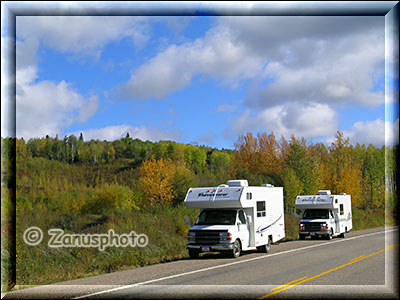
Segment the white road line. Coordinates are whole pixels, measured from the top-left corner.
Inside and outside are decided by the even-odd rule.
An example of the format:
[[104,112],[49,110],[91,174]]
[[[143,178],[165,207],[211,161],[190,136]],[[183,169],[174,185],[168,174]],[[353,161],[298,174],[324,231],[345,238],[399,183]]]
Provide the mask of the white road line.
[[215,269],[230,266],[252,261],[260,259],[266,259],[275,256],[303,250],[308,249],[314,248],[336,243],[344,242],[360,238],[374,235],[384,233],[388,233],[399,229],[392,229],[392,230],[376,232],[354,237],[348,238],[342,240],[332,241],[315,245],[308,246],[284,251],[248,259],[211,267],[201,269],[187,272],[168,276],[151,280],[141,282],[129,285],[125,285],[123,286],[97,292],[76,297],[71,299],[81,299],[93,296],[98,295],[109,293],[138,286],[152,283],[165,280],[179,277],[197,273]]

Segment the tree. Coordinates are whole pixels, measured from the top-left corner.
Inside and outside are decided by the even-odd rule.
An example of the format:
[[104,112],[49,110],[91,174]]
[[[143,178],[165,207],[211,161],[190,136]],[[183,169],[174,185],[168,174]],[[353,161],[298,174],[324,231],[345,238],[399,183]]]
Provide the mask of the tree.
[[141,177],[140,182],[140,190],[142,194],[144,200],[144,204],[151,205],[155,205],[166,206],[170,205],[174,197],[173,188],[173,177],[175,173],[175,167],[172,162],[168,159],[166,160],[162,159],[156,160],[153,158],[143,162],[140,168],[140,173]]
[[297,196],[303,194],[303,184],[299,178],[296,175],[295,171],[289,167],[287,168],[286,168],[283,174],[284,196],[285,213],[294,214],[295,210],[295,201]]
[[260,153],[259,156],[260,162],[259,166],[260,168],[260,173],[264,173],[282,175],[282,154],[280,144],[275,140],[275,136],[272,131],[269,135],[265,133],[258,134],[258,142],[259,146],[258,148]]
[[384,203],[385,176],[385,154],[383,148],[382,150],[376,149],[373,145],[369,145],[367,149],[364,163],[364,167],[366,180],[365,184],[366,186],[366,198],[368,207],[383,207]]
[[195,174],[184,166],[183,165],[179,165],[175,167],[175,172],[172,179],[173,189],[173,205],[177,206],[178,205],[184,201],[187,192],[189,188],[195,185]]
[[259,148],[258,143],[251,132],[249,132],[245,135],[240,135],[237,142],[235,144],[234,158],[235,164],[237,169],[245,169],[251,172],[256,172],[259,168],[259,159],[258,161]]
[[333,193],[338,194],[344,192],[352,196],[352,204],[357,207],[364,207],[366,202],[362,198],[361,184],[362,176],[361,170],[362,162],[352,159],[352,148],[350,147],[349,138],[345,138],[342,132],[338,131],[334,141],[331,146],[331,152],[334,171],[332,181]]
[[320,187],[321,183],[321,178],[319,166],[318,161],[318,157],[315,157],[309,154],[308,149],[296,141],[295,143],[290,145],[290,151],[288,155],[287,154],[286,166],[290,168],[294,171],[297,178],[302,182],[304,194],[315,194]]
[[27,146],[23,138],[19,139],[16,139],[16,156],[18,156],[24,158],[28,157],[29,155],[29,151]]

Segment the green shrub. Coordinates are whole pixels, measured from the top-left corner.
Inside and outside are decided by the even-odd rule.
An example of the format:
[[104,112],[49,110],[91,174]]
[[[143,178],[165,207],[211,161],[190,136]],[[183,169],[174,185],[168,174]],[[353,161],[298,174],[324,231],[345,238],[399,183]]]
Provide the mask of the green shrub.
[[133,209],[137,210],[139,209],[134,200],[139,198],[135,194],[130,188],[116,184],[105,184],[104,186],[100,186],[95,192],[95,196],[91,199],[86,208],[86,211],[95,212],[104,212],[113,209],[126,209],[130,210]]

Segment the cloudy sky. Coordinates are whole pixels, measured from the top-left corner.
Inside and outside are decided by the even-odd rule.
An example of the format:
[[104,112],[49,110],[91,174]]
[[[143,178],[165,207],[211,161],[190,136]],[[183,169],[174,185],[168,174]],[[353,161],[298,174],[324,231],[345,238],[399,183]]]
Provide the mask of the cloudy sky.
[[[395,132],[394,140],[398,142],[398,113],[385,120],[385,106],[393,108],[393,99],[385,99],[385,17],[343,17],[223,16],[146,17],[110,16],[18,16],[16,22],[17,97],[16,114],[17,136],[25,138],[75,134],[82,132],[85,139],[113,140],[124,137],[128,131],[131,137],[154,141],[169,140],[186,143],[194,142],[220,148],[232,148],[239,135],[248,132],[273,132],[277,137],[294,135],[312,141],[330,142],[338,129],[344,131],[352,143],[372,144],[382,146],[389,134]],[[2,41],[6,41],[8,35],[2,35]]]

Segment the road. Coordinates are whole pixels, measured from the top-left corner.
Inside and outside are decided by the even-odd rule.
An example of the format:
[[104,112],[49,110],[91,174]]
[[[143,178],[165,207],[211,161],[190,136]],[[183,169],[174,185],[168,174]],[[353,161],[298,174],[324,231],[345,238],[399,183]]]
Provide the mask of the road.
[[270,254],[263,254],[252,252],[244,254],[238,259],[225,258],[215,254],[205,254],[194,260],[184,260],[102,275],[16,291],[6,295],[4,299],[58,298],[69,299],[99,299],[122,298],[126,299],[165,298],[205,298],[209,299],[226,298],[239,299],[313,298],[317,299],[326,298],[384,298],[388,299],[399,298],[398,285],[398,228],[379,228],[350,232],[345,239],[337,238],[330,241],[324,240],[311,240],[284,242],[272,245]]

